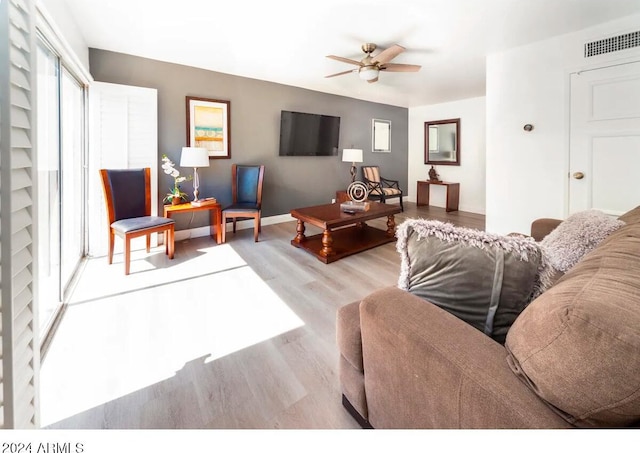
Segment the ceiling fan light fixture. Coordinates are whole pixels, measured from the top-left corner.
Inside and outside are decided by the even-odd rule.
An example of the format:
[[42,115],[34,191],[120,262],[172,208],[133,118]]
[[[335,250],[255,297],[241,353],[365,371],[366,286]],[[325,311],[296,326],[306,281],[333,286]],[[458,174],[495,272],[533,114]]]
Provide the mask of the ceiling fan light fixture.
[[379,73],[379,69],[377,67],[372,65],[373,66],[364,66],[359,69],[359,77],[363,80],[367,81],[372,80],[378,77]]

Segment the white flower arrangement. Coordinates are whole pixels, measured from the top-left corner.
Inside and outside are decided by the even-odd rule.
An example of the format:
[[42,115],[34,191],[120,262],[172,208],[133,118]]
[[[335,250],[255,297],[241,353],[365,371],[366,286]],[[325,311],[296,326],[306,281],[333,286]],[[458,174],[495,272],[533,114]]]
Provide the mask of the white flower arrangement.
[[162,163],[161,167],[166,175],[167,174],[174,178],[174,183],[173,187],[168,194],[164,197],[163,202],[169,202],[175,203],[181,200],[186,201],[187,197],[186,193],[181,191],[179,184],[191,178],[180,176],[180,172],[175,168],[175,164],[170,160],[166,154],[163,154],[162,159],[163,165]]

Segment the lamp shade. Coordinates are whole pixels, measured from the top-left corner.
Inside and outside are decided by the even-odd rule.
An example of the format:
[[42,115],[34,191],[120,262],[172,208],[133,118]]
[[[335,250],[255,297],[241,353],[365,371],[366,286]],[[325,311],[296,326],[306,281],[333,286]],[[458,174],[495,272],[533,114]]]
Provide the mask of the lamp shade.
[[342,161],[345,162],[363,162],[363,150],[361,149],[345,149],[343,150]]
[[191,147],[183,147],[181,155],[180,166],[185,167],[209,167],[209,157],[207,148]]

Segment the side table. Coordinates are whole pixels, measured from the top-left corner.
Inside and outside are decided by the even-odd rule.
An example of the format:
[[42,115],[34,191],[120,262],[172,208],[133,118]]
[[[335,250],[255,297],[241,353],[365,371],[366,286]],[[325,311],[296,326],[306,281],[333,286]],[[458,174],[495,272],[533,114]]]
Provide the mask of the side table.
[[432,181],[427,180],[425,181],[417,181],[417,206],[429,205],[430,191],[430,185],[438,185],[446,187],[446,212],[457,211],[459,206],[459,198],[460,184],[458,183],[439,181]]
[[210,231],[211,237],[215,238],[217,244],[222,244],[221,205],[218,203],[213,203],[200,206],[194,206],[189,202],[176,205],[164,205],[164,217],[171,218],[176,213],[188,213],[210,210]]
[[336,191],[336,197],[335,195],[336,203],[340,204],[350,200],[350,198],[347,193],[346,191]]

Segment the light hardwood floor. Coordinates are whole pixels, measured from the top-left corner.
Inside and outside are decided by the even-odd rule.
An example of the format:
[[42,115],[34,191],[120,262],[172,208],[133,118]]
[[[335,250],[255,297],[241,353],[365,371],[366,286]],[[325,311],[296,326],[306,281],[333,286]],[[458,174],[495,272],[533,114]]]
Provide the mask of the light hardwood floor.
[[[337,367],[339,354],[335,340],[336,308],[360,299],[378,288],[397,284],[400,260],[394,242],[326,265],[309,254],[290,245],[296,226],[295,221],[263,227],[259,243],[254,243],[251,229],[228,235],[226,244],[218,245],[208,236],[177,242],[175,260],[167,260],[161,248],[133,253],[130,276],[124,277],[122,256],[117,254],[111,267],[104,257],[88,261],[47,350],[41,371],[41,426],[49,428],[306,428],[359,428],[342,407]],[[444,209],[405,203],[405,212],[395,217],[398,225],[407,217],[434,218],[477,229],[484,229],[484,215],[461,212],[446,213]],[[386,219],[369,223],[384,229]],[[313,226],[306,233],[314,234]]]

